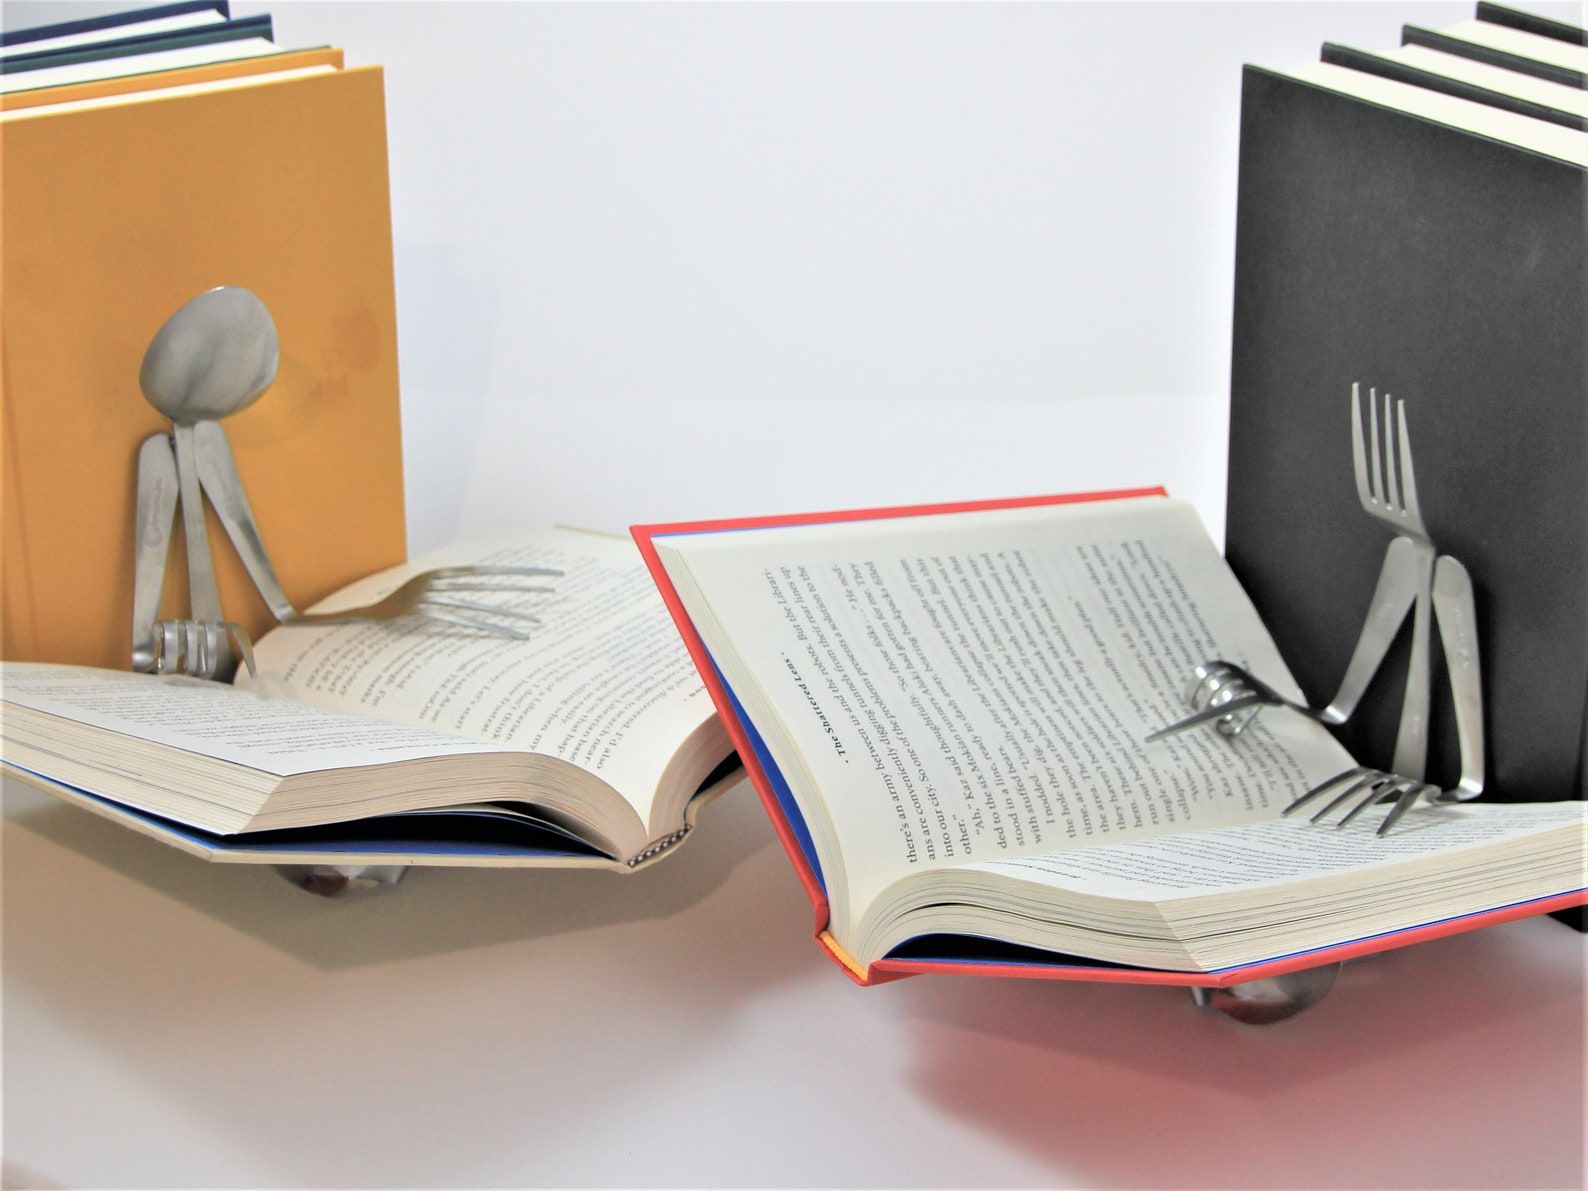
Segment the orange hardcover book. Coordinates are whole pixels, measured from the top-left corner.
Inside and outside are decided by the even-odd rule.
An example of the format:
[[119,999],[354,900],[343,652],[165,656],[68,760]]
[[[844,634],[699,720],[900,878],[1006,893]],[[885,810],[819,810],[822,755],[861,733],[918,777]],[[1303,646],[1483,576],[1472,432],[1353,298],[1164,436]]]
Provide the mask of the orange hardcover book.
[[0,113],[116,96],[140,94],[180,87],[325,66],[342,69],[345,56],[340,48],[317,48],[204,65],[31,90],[0,95]]
[[[0,652],[6,659],[56,661],[125,669],[129,665],[136,458],[140,442],[170,426],[141,396],[138,378],[143,352],[165,319],[196,294],[218,285],[243,285],[259,295],[274,315],[282,348],[277,380],[256,404],[224,423],[260,525],[288,595],[301,607],[364,575],[400,562],[406,555],[391,238],[382,71],[374,66],[143,102],[61,111],[0,122],[0,463],[3,467]],[[212,515],[210,534],[225,612],[257,635],[271,620]],[[185,573],[178,545],[167,572],[166,615],[185,611]]]
[[866,985],[923,973],[1227,987],[1587,902],[1588,819],[1582,803],[1436,806],[1411,811],[1395,834],[1375,836],[1382,805],[1341,831],[1282,817],[1291,797],[1353,762],[1318,722],[1272,707],[1232,742],[1207,726],[1149,745],[1145,734],[1184,715],[1185,680],[1198,662],[1231,656],[1298,696],[1272,641],[1191,509],[1151,489],[633,527],[635,538],[814,908],[818,944],[853,980]]

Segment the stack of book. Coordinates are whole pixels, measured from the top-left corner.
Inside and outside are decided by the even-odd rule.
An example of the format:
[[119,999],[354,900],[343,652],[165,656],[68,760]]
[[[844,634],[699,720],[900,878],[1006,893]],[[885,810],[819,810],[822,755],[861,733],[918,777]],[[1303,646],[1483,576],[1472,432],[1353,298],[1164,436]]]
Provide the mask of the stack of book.
[[[0,281],[6,298],[0,316],[0,468],[4,468],[2,656],[113,667],[128,665],[136,459],[142,440],[170,426],[139,392],[140,363],[152,337],[170,315],[197,294],[222,284],[247,287],[263,298],[278,326],[282,355],[276,382],[263,400],[226,423],[254,508],[288,590],[305,603],[406,556],[383,77],[380,67],[346,69],[340,48],[291,49],[274,43],[269,16],[230,20],[225,0],[191,0],[158,8],[0,34]],[[253,634],[271,619],[234,555],[217,554],[222,604]]]
[[[380,67],[345,68],[342,49],[278,46],[268,15],[231,20],[225,0],[191,1],[0,35],[0,219],[3,278],[4,668],[6,772],[206,860],[253,863],[603,866],[626,872],[664,857],[686,838],[698,808],[736,773],[729,744],[631,542],[549,527],[473,543],[407,566],[383,82]],[[410,621],[277,630],[237,556],[216,550],[223,607],[257,639],[258,675],[231,686],[128,672],[134,553],[134,476],[140,443],[170,426],[139,392],[140,363],[151,338],[184,302],[217,285],[246,286],[272,311],[283,353],[275,382],[259,402],[225,423],[252,505],[287,592],[301,608],[332,594],[364,604],[439,563],[522,563],[563,571],[529,641],[430,631]],[[185,615],[178,584],[167,583],[165,616]]]
[[[1324,45],[1321,62],[1292,69],[1246,68],[1242,109],[1226,554],[1310,696],[1325,702],[1343,676],[1391,532],[1361,511],[1353,478],[1349,399],[1354,382],[1404,402],[1422,518],[1435,545],[1466,563],[1476,585],[1489,738],[1487,797],[1524,801],[1581,797],[1588,723],[1588,314],[1584,301],[1588,268],[1588,50],[1582,29],[1483,2],[1474,19],[1438,31],[1407,27],[1396,50]],[[1341,737],[1365,764],[1391,763],[1402,691],[1388,681],[1372,691]],[[1450,711],[1435,700],[1432,778],[1450,784],[1460,768]],[[1404,642],[1384,674],[1406,672]]]
[[[1565,569],[1544,572],[1530,615],[1491,606],[1501,662],[1519,630],[1546,630],[1567,719],[1582,712],[1582,181],[1588,133],[1533,109],[1573,114],[1557,72],[1583,48],[1560,30],[1485,8],[1491,20],[1439,34],[1478,48],[1441,65],[1416,46],[1376,57],[1343,50],[1301,72],[1248,71],[1244,119],[1230,558],[1222,557],[1193,512],[1157,489],[641,527],[632,543],[563,530],[510,535],[368,578],[333,597],[349,607],[377,598],[423,566],[474,560],[552,566],[565,573],[526,641],[499,641],[393,623],[274,629],[258,643],[258,674],[233,687],[83,667],[6,662],[3,731],[7,772],[202,857],[255,862],[305,857],[467,864],[598,864],[626,872],[671,854],[741,757],[813,902],[821,946],[862,984],[928,971],[1202,986],[1239,984],[1584,901],[1588,814],[1557,785],[1498,787],[1538,804],[1424,806],[1381,839],[1382,805],[1338,831],[1283,817],[1284,806],[1308,787],[1354,771],[1355,759],[1316,719],[1271,707],[1233,742],[1208,728],[1149,744],[1148,733],[1185,713],[1185,683],[1197,663],[1229,657],[1300,700],[1282,654],[1310,663],[1363,597],[1343,583],[1316,612],[1292,608],[1286,559],[1371,579],[1385,537],[1356,509],[1343,416],[1353,380],[1395,388],[1415,409],[1420,482],[1435,536],[1484,578],[1519,543],[1553,543]],[[283,343],[320,344],[297,416],[312,429],[358,385],[388,400],[389,256],[358,276],[357,244],[388,252],[379,128],[379,78],[320,62],[301,78],[254,75],[58,103],[0,120],[54,183],[30,180],[18,205],[52,248],[6,239],[6,269],[31,286],[6,305],[7,386],[24,359],[32,405],[7,395],[8,435],[24,412],[66,459],[89,422],[47,416],[42,397],[122,408],[140,342],[194,285],[190,257],[255,269],[206,279],[250,284],[280,313]],[[152,133],[179,177],[140,185],[119,136]],[[1486,38],[1558,46],[1505,88]],[[110,162],[133,194],[81,203],[66,175]],[[1537,506],[1507,500],[1542,485],[1574,495],[1575,543]],[[96,447],[100,466],[131,467],[128,443],[158,427],[132,419]],[[129,303],[149,312],[136,334],[117,332],[115,368],[99,339]],[[274,221],[314,245],[276,273],[255,240],[290,251]],[[47,374],[72,335],[102,374]],[[41,464],[19,479],[29,509],[64,483]],[[303,474],[302,447],[272,442],[258,456]],[[309,553],[347,563],[348,523],[327,519],[334,542]],[[109,277],[121,251],[165,291],[148,300],[149,277]],[[230,170],[246,175],[223,195],[206,178]],[[336,298],[316,309],[298,270]],[[379,226],[346,227],[344,200]],[[79,541],[57,546],[61,560],[93,557]],[[1452,489],[1463,493],[1460,518],[1438,511]]]
[[[1396,50],[1324,45],[1320,62],[1296,69],[1247,68],[1243,94],[1226,553],[1308,693],[1322,702],[1342,679],[1388,533],[1359,511],[1352,475],[1348,396],[1354,382],[1405,402],[1423,521],[1438,548],[1465,561],[1476,587],[1489,741],[1487,797],[1503,800],[1581,799],[1588,756],[1588,600],[1588,286],[1588,49],[1583,28],[1480,2],[1475,18],[1438,31],[1408,25]],[[1401,691],[1391,682],[1371,692],[1341,737],[1365,763],[1389,765],[1397,734]],[[1449,784],[1460,769],[1453,716],[1434,702],[1430,777]],[[1405,673],[1405,642],[1385,672]]]

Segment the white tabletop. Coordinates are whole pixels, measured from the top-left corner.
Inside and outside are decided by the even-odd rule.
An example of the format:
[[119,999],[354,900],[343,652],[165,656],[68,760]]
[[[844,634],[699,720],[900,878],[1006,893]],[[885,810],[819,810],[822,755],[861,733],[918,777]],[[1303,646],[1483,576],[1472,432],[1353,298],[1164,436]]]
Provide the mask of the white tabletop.
[[[276,5],[279,42],[348,45],[350,61],[386,63],[411,541],[417,550],[512,521],[553,520],[619,530],[631,522],[1166,484],[1221,531],[1240,62],[1305,62],[1325,36],[1369,48],[1394,45],[1403,20],[1438,26],[1471,16],[1462,3],[1407,5]],[[414,870],[399,887],[339,902],[311,898],[264,870],[208,865],[10,783],[2,824],[5,1186],[492,1186],[496,1185],[1581,1186],[1584,1174],[1584,939],[1552,919],[1532,919],[1352,963],[1320,1006],[1291,1021],[1255,1030],[1194,1008],[1184,990],[935,977],[857,989],[816,949],[810,908],[747,785],[724,796],[676,858],[637,875]]]
[[810,941],[811,909],[747,784],[708,809],[695,839],[673,861],[636,875],[412,870],[403,884],[358,899],[325,902],[262,870],[206,865],[11,782],[3,837],[6,1186],[362,1186],[715,1185],[1576,1187],[1583,1180],[1583,941],[1552,919],[1527,920],[1352,963],[1320,1005],[1291,1021],[1255,1029],[1194,1008],[1184,990],[926,976],[867,990],[852,986]]

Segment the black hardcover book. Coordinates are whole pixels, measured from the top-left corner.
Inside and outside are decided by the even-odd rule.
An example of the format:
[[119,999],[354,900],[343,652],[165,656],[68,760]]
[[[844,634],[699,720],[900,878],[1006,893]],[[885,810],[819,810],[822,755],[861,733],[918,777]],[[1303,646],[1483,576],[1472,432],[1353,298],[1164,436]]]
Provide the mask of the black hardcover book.
[[1342,66],[1421,87],[1578,130],[1588,130],[1588,118],[1492,88],[1481,86],[1387,57],[1332,43],[1325,43],[1320,57],[1323,62]]
[[[1353,382],[1404,401],[1423,517],[1434,544],[1469,567],[1477,590],[1489,743],[1486,797],[1517,802],[1582,797],[1588,722],[1588,360],[1585,356],[1588,222],[1583,164],[1250,66],[1243,86],[1227,529],[1227,555],[1313,702],[1327,701],[1339,683],[1361,626],[1392,529],[1362,511],[1353,480],[1349,405]],[[1342,739],[1364,765],[1391,766],[1410,634],[1406,629]],[[1436,633],[1430,779],[1450,786],[1460,770]],[[1568,139],[1584,134],[1527,120]]]
[[1480,62],[1516,71],[1549,81],[1580,88],[1588,82],[1588,77],[1581,71],[1562,65],[1499,49],[1445,33],[1407,25],[1402,29],[1402,42],[1464,57]]
[[1577,45],[1588,46],[1588,32],[1578,26],[1514,9],[1484,0],[1479,0],[1476,6],[1476,19]]

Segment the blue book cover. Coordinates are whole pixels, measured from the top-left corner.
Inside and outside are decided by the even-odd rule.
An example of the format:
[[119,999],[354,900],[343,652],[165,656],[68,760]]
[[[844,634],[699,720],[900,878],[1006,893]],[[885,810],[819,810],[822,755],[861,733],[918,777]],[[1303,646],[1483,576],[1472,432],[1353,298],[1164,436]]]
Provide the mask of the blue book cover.
[[200,26],[189,30],[132,36],[94,43],[32,53],[18,53],[0,61],[0,75],[146,54],[195,46],[256,38],[273,39],[272,19],[268,14]]
[[180,2],[12,30],[0,30],[0,48],[25,45],[60,38],[105,32],[107,39],[135,35],[138,27],[154,22],[200,13],[216,12],[223,21],[230,18],[229,0],[180,0]]

